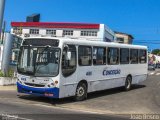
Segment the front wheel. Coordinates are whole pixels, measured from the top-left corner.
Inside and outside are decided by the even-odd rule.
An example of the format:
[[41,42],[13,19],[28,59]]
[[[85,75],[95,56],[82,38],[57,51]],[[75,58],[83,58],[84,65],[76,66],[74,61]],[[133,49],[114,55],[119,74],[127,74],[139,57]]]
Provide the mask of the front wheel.
[[81,101],[87,98],[87,85],[84,83],[79,83],[77,87],[75,97],[75,101]]
[[128,91],[131,89],[132,80],[131,76],[129,76],[126,78],[125,85],[125,90]]

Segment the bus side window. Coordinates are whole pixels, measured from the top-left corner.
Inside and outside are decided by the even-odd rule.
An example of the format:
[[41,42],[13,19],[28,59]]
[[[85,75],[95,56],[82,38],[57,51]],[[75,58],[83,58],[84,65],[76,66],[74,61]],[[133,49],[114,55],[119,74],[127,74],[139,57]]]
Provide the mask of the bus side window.
[[129,64],[129,49],[127,48],[120,48],[120,64]]
[[78,51],[78,61],[80,66],[90,66],[92,63],[92,59],[91,61],[92,57],[92,48],[89,46],[79,46]]
[[139,50],[139,63],[141,63],[142,64],[147,62],[147,51],[145,50]]
[[[65,48],[63,49],[62,56],[62,73],[64,77],[67,77],[73,74],[76,70],[77,62],[76,63],[77,59],[76,55],[77,57],[76,53],[77,55],[76,50],[76,46],[74,45],[67,45],[67,49]],[[70,53],[69,55],[68,57],[68,53]]]
[[136,49],[130,49],[130,63],[133,64],[138,64],[138,50]]
[[108,51],[107,58],[108,64],[113,65],[119,64],[119,48],[110,48],[109,46]]
[[100,47],[93,47],[93,64],[96,65],[105,65],[106,63],[106,48]]

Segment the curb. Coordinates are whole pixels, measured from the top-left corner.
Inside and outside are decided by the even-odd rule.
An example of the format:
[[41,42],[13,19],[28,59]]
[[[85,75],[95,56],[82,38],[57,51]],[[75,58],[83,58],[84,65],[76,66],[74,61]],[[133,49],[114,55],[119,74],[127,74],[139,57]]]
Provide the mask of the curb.
[[7,90],[16,91],[17,90],[16,85],[11,85],[13,86],[0,86],[0,91],[9,91]]

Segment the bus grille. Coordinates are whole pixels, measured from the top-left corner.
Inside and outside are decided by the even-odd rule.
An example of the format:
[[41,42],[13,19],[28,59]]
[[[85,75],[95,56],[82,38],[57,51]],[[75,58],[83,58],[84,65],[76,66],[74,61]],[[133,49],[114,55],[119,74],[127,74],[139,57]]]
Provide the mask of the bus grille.
[[25,83],[26,85],[34,87],[44,87],[46,85],[42,85],[30,83]]

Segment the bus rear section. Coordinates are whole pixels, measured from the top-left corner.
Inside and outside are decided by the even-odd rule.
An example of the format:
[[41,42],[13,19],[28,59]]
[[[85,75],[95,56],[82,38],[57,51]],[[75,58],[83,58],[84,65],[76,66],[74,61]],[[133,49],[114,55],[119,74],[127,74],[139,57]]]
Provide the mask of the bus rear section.
[[[71,73],[64,77],[62,81],[66,81],[66,84],[65,84],[68,89],[68,91],[71,90],[68,94],[68,96],[74,96],[77,91],[80,92],[80,87],[83,92],[86,92],[86,88],[87,89],[87,93],[97,91],[113,88],[118,87],[124,86],[125,90],[129,91],[132,85],[133,84],[137,84],[147,79],[147,48],[144,46],[137,46],[118,44],[114,44],[98,42],[82,42],[78,44],[73,43],[75,42],[70,43],[69,41],[65,43],[69,46],[75,46],[77,51],[76,65]],[[72,69],[67,68],[70,70]]]

